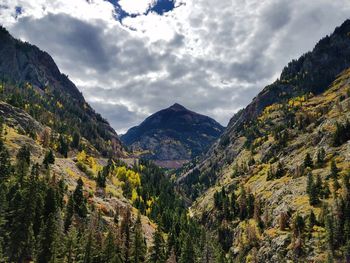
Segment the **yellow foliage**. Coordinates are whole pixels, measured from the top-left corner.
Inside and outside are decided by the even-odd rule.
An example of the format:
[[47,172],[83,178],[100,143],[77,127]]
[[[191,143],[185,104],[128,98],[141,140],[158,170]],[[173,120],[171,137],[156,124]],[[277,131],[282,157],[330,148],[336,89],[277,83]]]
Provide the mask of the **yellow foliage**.
[[66,168],[66,172],[69,176],[74,178],[78,178],[78,175],[71,170],[70,168]]
[[95,171],[99,169],[97,167],[97,163],[95,159],[96,158],[94,158],[90,156],[89,156],[86,161],[87,165],[93,170]]
[[77,154],[77,158],[78,162],[85,162],[87,157],[87,156],[84,150],[83,150]]
[[63,104],[58,101],[57,100],[56,105],[57,107],[61,109],[63,109]]
[[138,199],[138,195],[136,190],[135,187],[132,191],[131,201],[134,202]]
[[124,181],[129,180],[129,181],[133,188],[134,188],[140,185],[141,183],[140,175],[138,173],[126,168],[127,167],[121,166],[123,167],[116,167],[115,169],[115,173],[118,179],[122,181]]
[[152,206],[154,202],[153,196],[151,199],[147,200],[146,205],[147,203],[147,207],[152,207]]
[[293,98],[288,101],[288,105],[291,107],[301,106],[303,103],[304,102],[306,101],[306,97],[304,96],[301,96]]

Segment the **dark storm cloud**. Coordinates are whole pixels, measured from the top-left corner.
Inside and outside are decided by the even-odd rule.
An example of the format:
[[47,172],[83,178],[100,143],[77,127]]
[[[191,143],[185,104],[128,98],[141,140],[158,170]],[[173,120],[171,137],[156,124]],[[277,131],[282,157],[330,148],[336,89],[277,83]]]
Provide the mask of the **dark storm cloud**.
[[82,91],[87,100],[107,119],[117,131],[124,131],[140,122],[149,114],[178,102],[193,110],[213,117],[225,126],[237,109],[247,105],[265,85],[270,83],[290,60],[311,49],[320,38],[328,34],[348,16],[349,5],[345,7],[343,0],[330,2],[321,0],[305,2],[301,0],[289,1],[285,0],[275,1],[228,1],[198,0],[188,21],[176,21],[185,25],[177,30],[171,40],[161,40],[153,42],[134,34],[121,26],[98,20],[82,20],[66,14],[49,14],[39,18],[29,17],[21,18],[9,29],[15,36],[23,38],[49,52],[53,57],[62,71],[70,76]]
[[56,59],[62,61],[66,67],[77,62],[81,65],[93,68],[100,72],[107,71],[113,66],[110,57],[118,55],[119,49],[115,46],[110,45],[104,37],[102,27],[90,24],[64,14],[49,14],[41,19],[34,19],[31,17],[20,18],[13,30],[14,33],[23,37],[35,43],[40,47],[42,47],[50,52],[50,54],[56,55]]

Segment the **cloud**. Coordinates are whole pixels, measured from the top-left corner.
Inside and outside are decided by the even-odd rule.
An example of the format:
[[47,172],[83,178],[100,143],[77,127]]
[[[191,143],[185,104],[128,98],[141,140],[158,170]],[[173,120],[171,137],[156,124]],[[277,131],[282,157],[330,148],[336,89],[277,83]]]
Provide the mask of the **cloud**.
[[[138,124],[151,113],[177,102],[197,112],[211,116],[225,125],[237,110],[247,105],[258,92],[277,77],[284,66],[291,60],[310,50],[319,39],[330,33],[347,18],[350,10],[350,4],[347,0],[329,1],[324,0],[306,1],[269,0],[265,1],[251,0],[242,1],[236,0],[198,0],[176,1],[172,10],[161,14],[151,11],[145,15],[143,9],[157,6],[158,2],[151,0],[145,0],[143,5],[135,5],[136,1],[124,1],[130,7],[122,6],[130,12],[138,12],[137,16],[124,17],[122,24],[116,19],[115,6],[109,2],[100,0],[54,0],[37,0],[15,1],[5,0],[5,8],[0,8],[0,22],[6,25],[11,33],[38,46],[51,54],[62,71],[67,74],[75,82],[86,98],[112,125],[119,132],[124,132],[132,126]],[[21,13],[16,12],[16,8],[21,7]]]

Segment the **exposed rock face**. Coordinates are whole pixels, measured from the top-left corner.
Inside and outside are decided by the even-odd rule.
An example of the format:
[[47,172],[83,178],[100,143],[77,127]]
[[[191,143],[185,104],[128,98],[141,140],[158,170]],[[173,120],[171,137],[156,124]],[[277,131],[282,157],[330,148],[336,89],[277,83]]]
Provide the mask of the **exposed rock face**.
[[220,135],[224,128],[214,120],[206,116],[195,113],[178,104],[175,104],[170,107],[153,114],[138,126],[131,128],[125,135],[121,136],[121,140],[134,151],[138,151],[143,152],[141,157],[162,161],[188,160],[203,153]]
[[33,119],[30,115],[23,111],[4,102],[0,101],[0,115],[2,119],[7,125],[16,129],[22,133],[27,133],[25,134],[34,133],[38,133],[42,131],[43,127],[40,123]]

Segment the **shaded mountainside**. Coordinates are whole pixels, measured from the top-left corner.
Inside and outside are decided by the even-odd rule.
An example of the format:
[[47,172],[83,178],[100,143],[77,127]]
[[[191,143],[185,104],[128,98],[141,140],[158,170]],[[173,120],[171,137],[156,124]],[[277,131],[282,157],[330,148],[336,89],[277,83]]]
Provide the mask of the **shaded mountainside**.
[[187,161],[203,153],[220,135],[224,128],[214,120],[206,116],[195,113],[178,104],[175,104],[170,107],[162,110],[150,116],[139,125],[128,130],[126,134],[121,136],[121,139],[131,150],[141,152],[142,157],[154,160],[163,161],[173,161],[182,160]]
[[62,74],[49,54],[32,45],[13,38],[4,28],[0,28],[0,77],[1,81],[0,85],[0,99],[14,106],[25,110],[36,119],[43,124],[49,127],[55,132],[62,135],[64,140],[68,143],[74,135],[86,139],[100,154],[107,155],[113,154],[120,157],[122,150],[122,146],[116,133],[104,119],[91,108],[74,84],[69,80],[67,76]]
[[346,21],[329,36],[320,41],[313,50],[287,66],[283,71],[279,80],[265,88],[248,106],[233,117],[224,133],[199,164],[195,164],[178,178],[178,183],[184,194],[195,200],[190,209],[191,213],[216,234],[222,247],[230,257],[239,262],[327,262],[337,261],[346,263],[349,259],[350,193],[349,174],[350,106],[350,21]]

